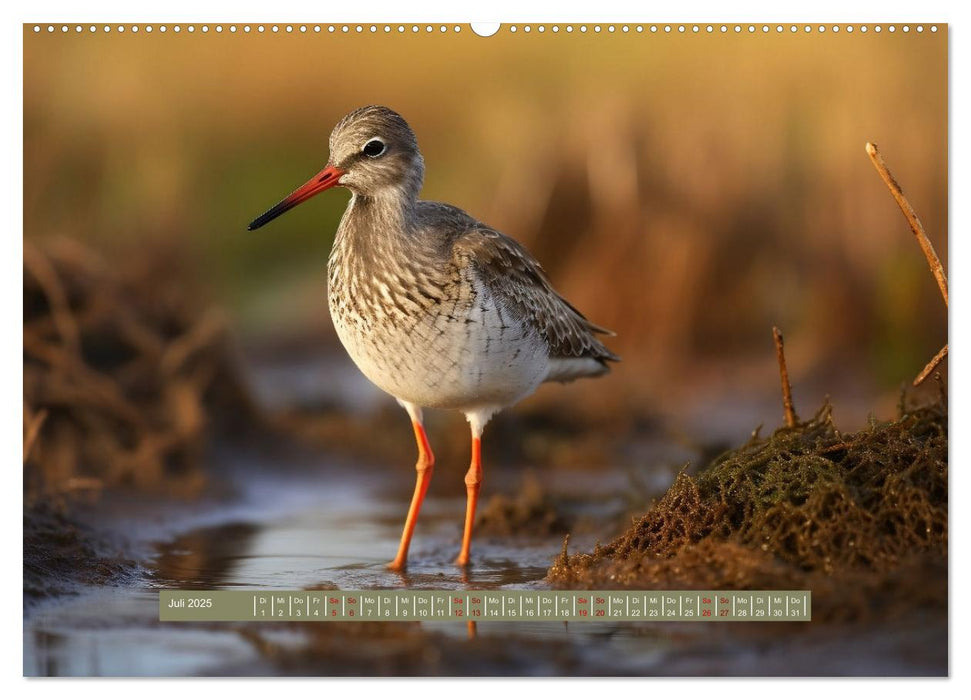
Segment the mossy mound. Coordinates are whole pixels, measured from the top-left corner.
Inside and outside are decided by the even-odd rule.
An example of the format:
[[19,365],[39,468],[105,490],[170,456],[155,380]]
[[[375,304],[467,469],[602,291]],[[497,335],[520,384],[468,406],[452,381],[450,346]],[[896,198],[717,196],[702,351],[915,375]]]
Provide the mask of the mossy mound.
[[557,512],[554,504],[535,473],[528,472],[513,496],[501,493],[493,495],[480,511],[474,528],[478,535],[504,536],[527,535],[534,537],[542,537],[567,532],[567,523]]
[[946,599],[948,439],[945,401],[906,411],[896,421],[871,426],[855,434],[841,434],[834,424],[828,403],[810,421],[778,430],[766,439],[754,437],[748,444],[720,456],[694,478],[682,472],[667,493],[621,537],[589,554],[560,555],[548,573],[548,581],[558,586],[673,588],[729,587],[744,588],[826,587],[829,581],[873,588],[900,571],[931,572],[945,583],[942,588]]

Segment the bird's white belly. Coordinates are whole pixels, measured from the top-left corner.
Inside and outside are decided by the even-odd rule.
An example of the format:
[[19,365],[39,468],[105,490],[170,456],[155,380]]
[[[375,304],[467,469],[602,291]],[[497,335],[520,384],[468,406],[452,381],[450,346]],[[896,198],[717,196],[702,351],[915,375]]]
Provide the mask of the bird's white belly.
[[398,399],[420,406],[468,410],[509,405],[533,392],[546,377],[549,367],[547,346],[539,336],[498,306],[487,289],[479,286],[472,304],[422,310],[416,304],[413,315],[369,315],[367,319],[344,306],[343,313],[332,313],[339,338],[359,369],[377,386]]

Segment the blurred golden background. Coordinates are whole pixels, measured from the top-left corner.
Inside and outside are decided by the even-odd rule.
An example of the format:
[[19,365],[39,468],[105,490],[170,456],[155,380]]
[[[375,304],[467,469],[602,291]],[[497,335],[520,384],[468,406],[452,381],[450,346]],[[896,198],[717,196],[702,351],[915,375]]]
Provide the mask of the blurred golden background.
[[184,255],[184,273],[226,311],[247,352],[339,353],[327,314],[324,267],[347,193],[327,193],[254,234],[245,225],[325,164],[329,131],[343,114],[361,105],[381,102],[402,113],[417,133],[428,167],[423,197],[450,202],[525,243],[543,263],[558,289],[590,318],[618,332],[610,346],[625,359],[606,380],[577,383],[562,393],[544,391],[532,401],[581,402],[594,409],[642,400],[664,412],[720,401],[719,396],[778,396],[771,327],[782,327],[798,406],[810,414],[824,394],[833,395],[843,427],[861,423],[869,410],[888,418],[900,392],[947,339],[947,313],[910,230],[863,151],[867,140],[877,142],[947,265],[947,33],[775,33],[622,33],[510,32],[508,26],[489,39],[462,32],[361,32],[228,33],[220,33],[36,33],[24,28],[24,227],[30,241],[64,236],[82,240],[124,265],[130,254],[173,245]]

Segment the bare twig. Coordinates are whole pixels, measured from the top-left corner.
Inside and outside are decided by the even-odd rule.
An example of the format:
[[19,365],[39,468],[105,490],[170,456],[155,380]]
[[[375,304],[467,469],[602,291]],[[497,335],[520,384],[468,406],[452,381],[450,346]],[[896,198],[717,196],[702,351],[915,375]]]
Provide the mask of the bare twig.
[[936,279],[946,306],[948,305],[948,285],[944,269],[931,243],[925,233],[922,225],[913,208],[902,192],[901,188],[889,171],[880,154],[876,145],[868,142],[866,146],[866,151],[878,172],[886,184],[909,224],[926,258],[932,273]]
[[[867,142],[866,151],[878,172],[886,184],[909,224],[924,254],[932,273],[936,279],[946,307],[948,306],[948,285],[944,269],[913,208],[902,192],[901,188],[885,164],[875,144]],[[914,387],[920,385],[936,368],[948,353],[947,343],[925,367],[913,382]]]
[[24,241],[23,254],[24,265],[37,281],[50,306],[50,311],[53,322],[64,343],[74,355],[78,355],[80,346],[80,333],[76,322],[70,308],[67,295],[58,273],[46,255],[28,241]]
[[23,334],[24,353],[47,364],[70,378],[66,381],[52,382],[45,387],[46,400],[57,404],[85,406],[111,412],[116,418],[137,426],[143,425],[144,421],[143,416],[136,406],[125,397],[121,389],[110,377],[87,366],[80,358],[61,347],[50,343],[25,330]]
[[845,442],[841,442],[818,450],[819,455],[848,449],[865,443],[867,439],[862,439]]
[[194,353],[210,345],[214,340],[225,328],[225,322],[221,314],[209,309],[200,320],[185,333],[170,343],[163,353],[161,361],[161,369],[165,374],[170,376],[175,374]]
[[25,432],[23,448],[23,462],[26,462],[39,435],[41,429],[48,415],[47,410],[41,410],[30,418],[25,428]]
[[786,423],[787,427],[794,427],[797,421],[797,417],[793,405],[791,389],[784,352],[784,343],[782,333],[777,327],[773,327],[773,333],[776,349],[777,358],[779,366]]
[[917,386],[924,382],[934,371],[940,363],[948,354],[948,344],[946,344],[925,367],[913,382],[913,386]]
[[70,477],[61,488],[65,492],[77,492],[82,491],[97,492],[102,490],[104,486],[103,480],[92,477]]

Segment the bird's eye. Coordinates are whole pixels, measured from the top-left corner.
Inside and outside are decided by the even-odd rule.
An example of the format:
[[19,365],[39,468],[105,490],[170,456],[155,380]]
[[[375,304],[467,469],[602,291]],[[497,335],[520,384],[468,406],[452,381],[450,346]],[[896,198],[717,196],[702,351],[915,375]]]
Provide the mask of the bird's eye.
[[376,139],[373,139],[366,143],[362,150],[363,154],[371,158],[376,158],[382,155],[386,152],[387,148],[386,144],[380,140]]

